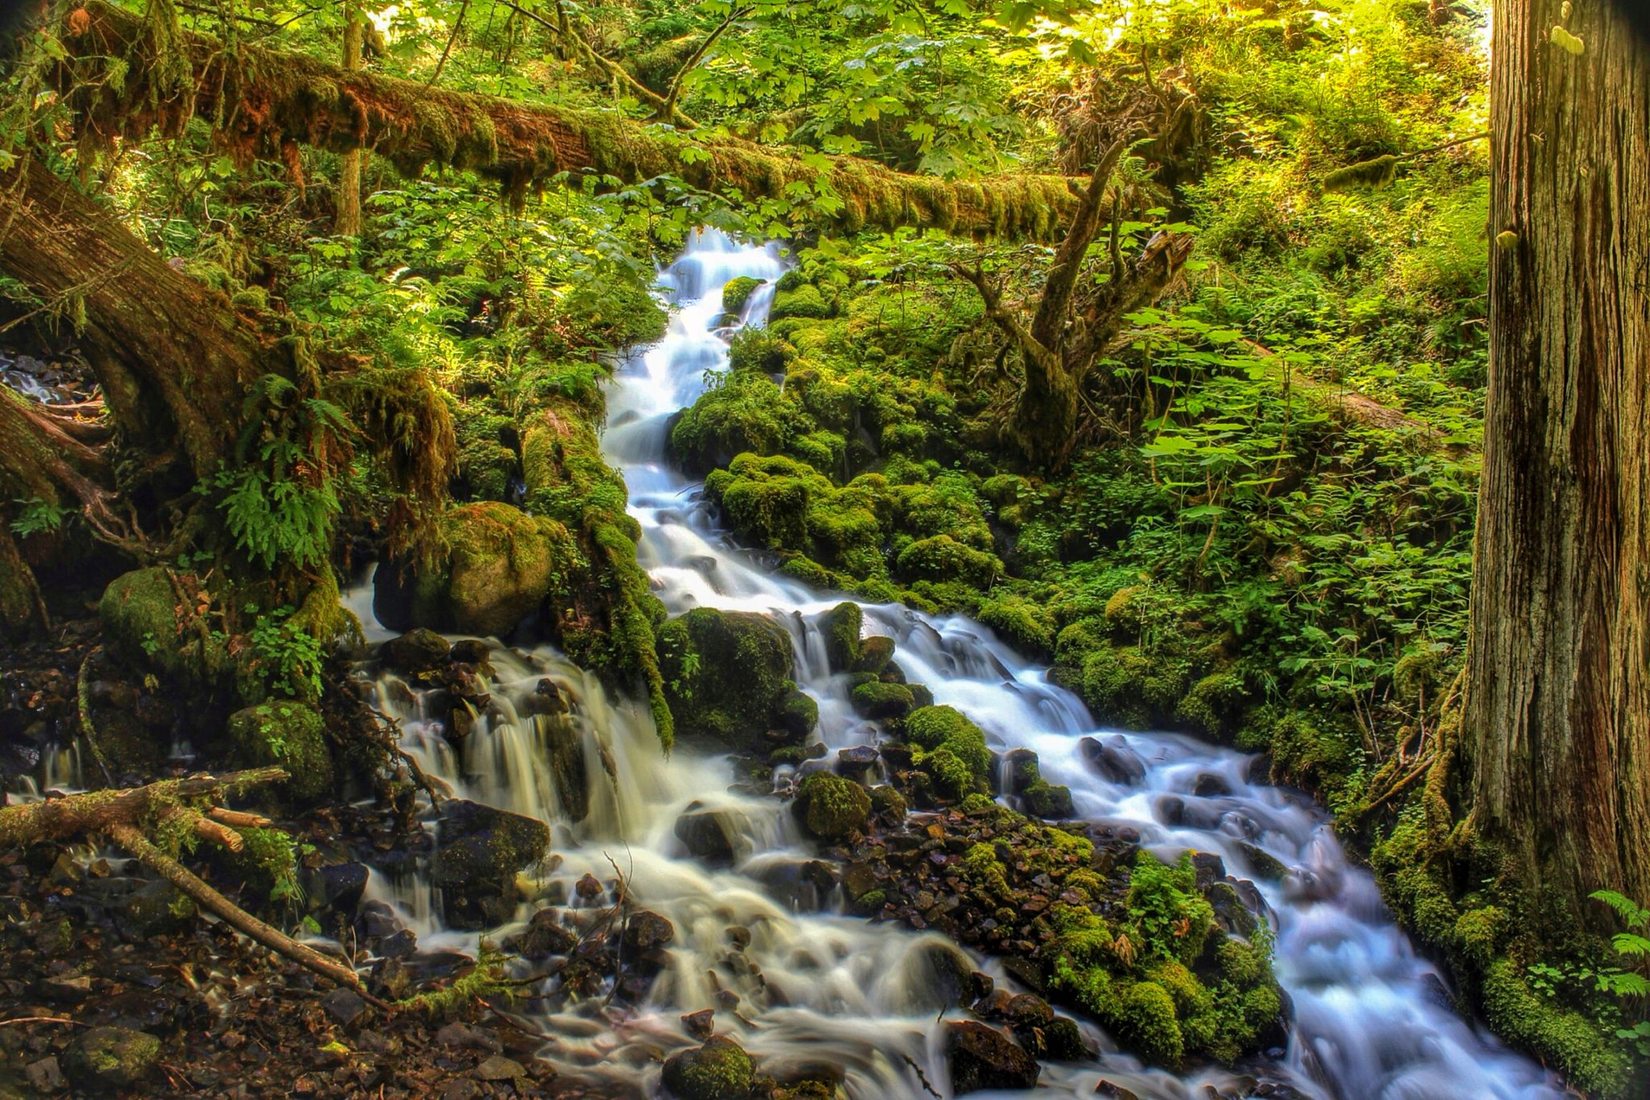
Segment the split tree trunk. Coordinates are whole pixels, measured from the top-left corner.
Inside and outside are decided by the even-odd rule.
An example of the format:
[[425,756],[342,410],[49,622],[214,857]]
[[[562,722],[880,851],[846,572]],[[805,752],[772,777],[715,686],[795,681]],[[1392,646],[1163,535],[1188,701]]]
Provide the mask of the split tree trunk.
[[1650,52],[1635,41],[1624,18],[1600,3],[1511,0],[1497,7],[1493,47],[1494,175],[1490,295],[1491,359],[1483,477],[1475,558],[1463,751],[1477,826],[1522,862],[1522,872],[1573,914],[1593,889],[1610,888],[1650,901],[1650,216]]

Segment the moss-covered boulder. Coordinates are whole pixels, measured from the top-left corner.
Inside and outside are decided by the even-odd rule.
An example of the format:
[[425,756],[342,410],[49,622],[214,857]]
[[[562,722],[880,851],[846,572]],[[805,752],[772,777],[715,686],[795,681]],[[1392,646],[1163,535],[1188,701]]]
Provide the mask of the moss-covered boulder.
[[916,706],[916,700],[910,687],[904,684],[882,682],[877,679],[857,685],[849,696],[854,707],[861,715],[874,720],[899,719],[912,711]]
[[431,866],[431,883],[442,891],[444,917],[452,926],[465,929],[486,928],[506,921],[515,909],[515,874],[544,859],[550,844],[549,828],[538,820],[464,800],[450,800],[443,804],[438,839],[438,850]]
[[739,276],[730,280],[724,285],[722,293],[723,321],[728,324],[736,323],[740,319],[751,296],[764,281],[750,276]]
[[799,788],[794,806],[807,831],[817,838],[828,841],[841,840],[866,829],[872,809],[872,800],[865,788],[849,779],[827,772],[815,772],[807,777]]
[[564,585],[581,560],[577,544],[563,524],[545,516],[531,516],[510,505],[492,500],[451,508],[440,521],[440,541],[445,551],[432,562],[387,562],[376,572],[374,610],[381,622],[395,630],[417,626],[481,635],[506,635],[540,606],[552,589]]
[[709,742],[717,748],[765,754],[773,747],[765,736],[776,729],[798,743],[811,729],[818,712],[799,700],[794,682],[794,660],[790,635],[766,615],[698,608],[665,623],[658,631],[660,670],[666,686],[666,696],[679,740]]
[[928,775],[940,793],[956,799],[987,788],[991,769],[992,757],[982,730],[954,707],[929,705],[912,711],[905,720],[905,736],[919,749],[912,762]]
[[172,685],[190,688],[217,687],[233,667],[222,638],[193,621],[169,569],[157,566],[125,573],[108,584],[100,600],[99,614],[110,651],[120,660],[136,668],[150,670]]
[[90,1096],[107,1095],[139,1085],[149,1076],[160,1055],[161,1043],[156,1037],[144,1032],[117,1026],[98,1026],[81,1033],[70,1042],[62,1057],[62,1069],[79,1094]]
[[671,425],[669,440],[670,457],[683,471],[702,476],[733,463],[734,458],[748,452],[756,456],[775,455],[787,449],[792,439],[806,433],[809,427],[792,400],[764,373],[753,371],[733,371],[723,375]]
[[860,654],[863,611],[857,603],[843,602],[821,616],[818,627],[824,639],[828,664],[831,671],[840,673],[849,670]]
[[275,765],[286,769],[289,774],[286,790],[297,801],[307,803],[318,801],[331,791],[334,783],[333,761],[326,742],[322,715],[310,706],[293,701],[273,701],[242,709],[231,716],[227,726],[227,734],[233,756],[242,766],[253,767]]
[[754,1067],[750,1056],[733,1040],[724,1036],[713,1036],[697,1049],[678,1052],[665,1061],[662,1073],[662,1082],[676,1100],[745,1100],[751,1095],[754,1084]]
[[827,319],[834,313],[832,307],[815,285],[805,283],[791,290],[781,290],[776,294],[770,314],[770,321],[778,321],[791,318],[808,319]]
[[909,580],[954,581],[976,588],[984,588],[992,582],[1001,570],[1001,563],[994,555],[967,545],[945,533],[912,542],[899,553],[896,564],[900,574]]

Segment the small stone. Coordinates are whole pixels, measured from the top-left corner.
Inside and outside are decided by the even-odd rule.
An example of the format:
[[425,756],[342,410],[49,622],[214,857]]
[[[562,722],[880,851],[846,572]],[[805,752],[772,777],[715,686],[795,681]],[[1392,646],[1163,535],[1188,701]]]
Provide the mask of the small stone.
[[82,1002],[90,995],[92,987],[92,978],[88,976],[59,975],[42,979],[38,984],[40,995],[46,999],[59,1004],[76,1004]]
[[411,929],[403,928],[383,940],[380,947],[380,954],[387,959],[403,959],[415,954],[417,947],[417,936]]
[[56,1093],[66,1088],[68,1083],[61,1070],[58,1060],[54,1055],[29,1064],[25,1069],[25,1074],[32,1085],[40,1092]]
[[498,1038],[491,1033],[478,1028],[460,1023],[452,1023],[444,1026],[437,1031],[434,1038],[438,1045],[460,1049],[469,1049],[497,1053],[501,1048]]
[[622,940],[627,951],[645,953],[667,945],[675,938],[675,928],[669,920],[651,911],[641,910],[632,914],[626,923]]
[[321,1003],[328,1014],[341,1025],[347,1027],[355,1022],[365,1011],[365,1003],[361,997],[352,990],[345,988],[337,988],[325,995]]
[[526,1076],[526,1070],[519,1062],[504,1056],[495,1054],[485,1059],[472,1073],[479,1080],[493,1082],[518,1079]]
[[576,882],[575,891],[579,897],[588,901],[600,896],[603,892],[603,888],[599,880],[591,873],[587,873]]
[[683,1015],[681,1019],[687,1032],[692,1038],[703,1041],[711,1037],[714,1032],[714,1009],[704,1009],[699,1011]]

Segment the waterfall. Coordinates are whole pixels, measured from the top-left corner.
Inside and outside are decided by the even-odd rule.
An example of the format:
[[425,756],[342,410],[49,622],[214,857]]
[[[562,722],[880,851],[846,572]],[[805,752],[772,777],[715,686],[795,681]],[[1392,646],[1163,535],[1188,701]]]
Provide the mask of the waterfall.
[[[939,937],[798,906],[795,872],[813,853],[779,799],[738,789],[729,760],[681,749],[665,758],[643,706],[607,696],[599,682],[548,647],[530,651],[494,649],[491,705],[456,754],[425,710],[424,693],[386,673],[376,682],[377,704],[402,722],[405,745],[427,772],[462,796],[543,819],[552,826],[555,858],[535,886],[546,896],[589,873],[606,882],[618,866],[636,903],[667,917],[676,928],[668,965],[639,1009],[615,1020],[584,1003],[540,1022],[552,1041],[546,1055],[568,1071],[605,1079],[637,1095],[658,1095],[658,1054],[692,1044],[678,1017],[736,997],[739,1012],[717,1012],[717,1029],[736,1038],[762,1064],[831,1064],[854,1100],[921,1099],[948,1085],[940,1044],[944,1009],[924,980],[933,952],[956,950]],[[1249,757],[1181,735],[1101,732],[1081,702],[975,622],[886,605],[865,607],[867,632],[892,636],[905,672],[978,722],[998,751],[1021,747],[1037,752],[1046,779],[1069,787],[1081,818],[1133,826],[1146,846],[1166,857],[1187,849],[1218,853],[1236,874],[1254,873],[1257,850],[1289,869],[1280,881],[1256,881],[1275,926],[1277,974],[1294,1005],[1287,1055],[1268,1071],[1304,1095],[1329,1100],[1561,1097],[1558,1081],[1449,1009],[1438,970],[1419,956],[1384,907],[1370,873],[1348,862],[1325,813],[1298,795],[1250,781]],[[672,615],[700,606],[768,613],[789,631],[796,649],[798,685],[820,703],[820,737],[831,750],[869,742],[872,732],[848,704],[846,678],[829,674],[813,619],[842,598],[772,574],[731,542],[699,499],[699,485],[671,470],[664,459],[667,420],[702,393],[706,372],[726,368],[728,332],[719,329],[722,286],[739,275],[765,280],[746,305],[742,325],[762,325],[784,262],[775,246],[747,246],[704,230],[660,280],[674,312],[664,339],[625,358],[609,391],[605,452],[629,487],[629,510],[644,531],[638,555]],[[1205,1085],[1246,1096],[1241,1077],[1217,1067],[1179,1076],[1142,1066],[1086,1023],[1100,1061],[1045,1065],[1040,1096],[1088,1096],[1106,1079],[1146,1097],[1201,1098]],[[729,824],[734,865],[713,869],[688,856],[674,829],[679,815],[696,801]],[[441,942],[474,948],[475,936],[439,932],[427,887],[375,875],[371,890]],[[570,822],[546,757],[551,735],[575,739],[590,804],[583,820]],[[1109,783],[1083,763],[1077,742],[1097,733],[1138,760],[1145,777],[1131,784]],[[527,696],[547,678],[571,704],[560,728],[529,709]],[[347,597],[375,637],[383,637],[358,589]],[[989,960],[975,962],[1005,985],[1012,980]],[[730,952],[730,928],[750,943]]]

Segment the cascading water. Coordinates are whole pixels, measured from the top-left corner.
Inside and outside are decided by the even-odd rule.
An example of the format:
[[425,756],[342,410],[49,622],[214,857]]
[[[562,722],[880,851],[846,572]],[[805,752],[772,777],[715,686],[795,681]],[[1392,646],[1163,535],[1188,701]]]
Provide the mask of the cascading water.
[[[403,721],[404,742],[425,769],[464,796],[551,822],[556,862],[548,877],[563,888],[588,873],[610,882],[617,865],[633,898],[675,924],[670,960],[639,1012],[608,1019],[595,999],[542,1022],[555,1062],[639,1096],[657,1094],[659,1054],[690,1045],[680,1014],[720,1005],[716,1027],[735,1036],[765,1067],[830,1064],[854,1098],[919,1098],[948,1085],[940,1044],[943,1004],[929,991],[934,954],[957,950],[937,937],[843,916],[797,912],[798,869],[813,855],[778,799],[734,793],[731,764],[679,750],[666,761],[643,707],[607,698],[598,682],[551,650],[494,652],[493,707],[479,717],[459,760],[422,707],[422,694],[387,674],[378,684],[379,703]],[[1248,757],[1174,734],[1126,734],[1109,743],[1138,762],[1133,782],[1109,783],[1083,762],[1077,742],[1095,728],[1082,703],[966,617],[932,617],[890,604],[866,608],[867,629],[894,637],[905,672],[984,727],[997,749],[1030,748],[1050,781],[1069,786],[1079,817],[1134,826],[1147,846],[1166,856],[1188,848],[1217,853],[1239,873],[1268,856],[1290,869],[1281,880],[1258,885],[1276,926],[1277,972],[1295,1010],[1288,1051],[1276,1074],[1305,1095],[1350,1100],[1444,1097],[1555,1098],[1564,1095],[1557,1081],[1450,1011],[1436,970],[1418,957],[1385,910],[1370,874],[1349,864],[1321,812],[1297,795],[1249,781]],[[611,388],[605,449],[629,485],[631,512],[644,530],[639,556],[673,615],[697,606],[767,613],[791,631],[797,656],[797,683],[820,703],[819,735],[831,750],[867,743],[874,735],[848,704],[846,677],[829,675],[813,619],[838,600],[771,574],[728,542],[692,484],[664,463],[667,419],[701,393],[706,373],[727,366],[726,332],[718,331],[722,285],[740,275],[766,280],[746,304],[743,324],[762,324],[783,264],[776,247],[745,247],[706,231],[660,280],[675,310],[665,339],[628,357]],[[1147,1097],[1185,1098],[1241,1080],[1219,1069],[1178,1077],[1144,1068],[1087,1027],[1103,1053],[1099,1063],[1046,1065],[1039,1095],[1091,1095],[1102,1078]],[[673,826],[694,801],[733,822],[733,867],[713,870],[687,856]],[[551,777],[552,743],[572,741],[589,803],[581,820],[571,822],[563,786]],[[400,902],[428,947],[436,926],[428,888],[379,878],[374,894]],[[567,716],[533,713],[529,697],[548,678],[573,705]],[[437,942],[473,943],[474,938],[445,933]],[[372,622],[358,589],[352,603]]]

